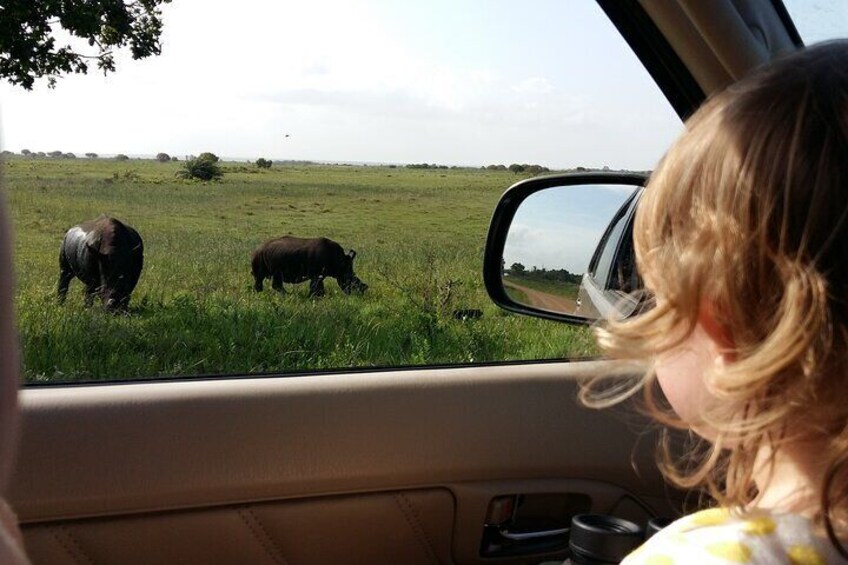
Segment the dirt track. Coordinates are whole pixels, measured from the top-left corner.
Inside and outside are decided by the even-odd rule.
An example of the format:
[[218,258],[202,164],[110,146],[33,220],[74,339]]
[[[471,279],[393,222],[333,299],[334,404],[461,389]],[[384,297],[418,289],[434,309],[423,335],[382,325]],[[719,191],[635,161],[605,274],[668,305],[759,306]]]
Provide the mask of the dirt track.
[[576,309],[576,302],[572,299],[532,289],[528,287],[516,284],[508,280],[504,280],[504,285],[524,293],[527,297],[530,306],[552,311],[557,312],[574,313]]

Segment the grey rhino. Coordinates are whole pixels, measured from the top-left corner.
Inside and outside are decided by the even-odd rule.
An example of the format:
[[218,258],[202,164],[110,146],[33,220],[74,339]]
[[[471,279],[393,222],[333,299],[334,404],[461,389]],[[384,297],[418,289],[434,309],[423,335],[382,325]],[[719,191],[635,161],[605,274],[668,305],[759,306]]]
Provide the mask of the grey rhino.
[[98,295],[106,309],[112,311],[127,311],[130,297],[138,281],[143,267],[143,241],[136,230],[116,219],[103,214],[97,218],[74,226],[68,230],[61,245],[59,257],[60,271],[58,286],[58,297],[61,303],[65,299],[70,281],[76,276],[85,286],[85,302],[88,307],[93,303],[94,296]]

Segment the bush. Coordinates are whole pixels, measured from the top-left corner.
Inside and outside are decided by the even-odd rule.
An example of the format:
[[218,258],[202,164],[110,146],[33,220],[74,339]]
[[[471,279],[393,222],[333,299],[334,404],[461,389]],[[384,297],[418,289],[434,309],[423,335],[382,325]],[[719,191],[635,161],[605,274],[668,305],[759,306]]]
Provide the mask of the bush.
[[219,157],[214,154],[215,153],[208,152],[204,152],[199,155],[197,159],[200,160],[204,160],[209,161],[213,163],[217,163],[219,161]]
[[171,160],[169,155],[167,153],[161,152],[156,155],[156,160],[160,162],[168,162]]
[[202,156],[195,159],[190,159],[184,162],[183,166],[176,174],[177,178],[188,179],[197,179],[206,181],[218,179],[222,177],[223,173],[220,167],[213,161],[201,158]]
[[180,159],[176,156],[172,156],[171,159],[172,162],[178,162],[179,160]]
[[120,161],[124,161],[129,160],[129,157],[127,155],[123,154],[118,154],[115,156],[115,160]]
[[272,164],[272,161],[264,159],[265,158],[258,158],[255,163],[257,167],[266,169],[271,168]]
[[530,173],[536,175],[541,174],[539,173],[549,172],[549,168],[537,164],[533,164],[526,167],[524,172]]

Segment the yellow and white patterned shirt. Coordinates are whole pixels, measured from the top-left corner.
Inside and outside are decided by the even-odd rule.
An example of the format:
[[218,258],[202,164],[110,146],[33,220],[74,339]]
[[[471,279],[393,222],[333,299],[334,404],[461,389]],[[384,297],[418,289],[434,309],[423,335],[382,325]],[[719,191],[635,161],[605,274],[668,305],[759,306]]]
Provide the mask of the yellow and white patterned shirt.
[[661,565],[684,564],[724,565],[731,564],[755,564],[821,565],[847,562],[836,550],[828,539],[819,537],[815,534],[811,521],[799,515],[760,512],[738,516],[723,507],[695,513],[679,519],[652,537],[623,561],[621,565]]

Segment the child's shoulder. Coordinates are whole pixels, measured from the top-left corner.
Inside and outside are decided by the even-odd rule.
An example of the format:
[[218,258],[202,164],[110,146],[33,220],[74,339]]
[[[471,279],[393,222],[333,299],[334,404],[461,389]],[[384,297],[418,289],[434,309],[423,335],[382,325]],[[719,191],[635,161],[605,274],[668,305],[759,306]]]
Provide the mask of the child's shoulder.
[[698,512],[681,518],[664,529],[625,559],[623,565],[669,565],[677,563],[734,564],[742,563],[753,564],[789,563],[793,565],[818,565],[846,562],[826,539],[816,536],[811,522],[802,516],[787,514],[778,514],[761,511],[739,514],[724,508],[715,508]]

